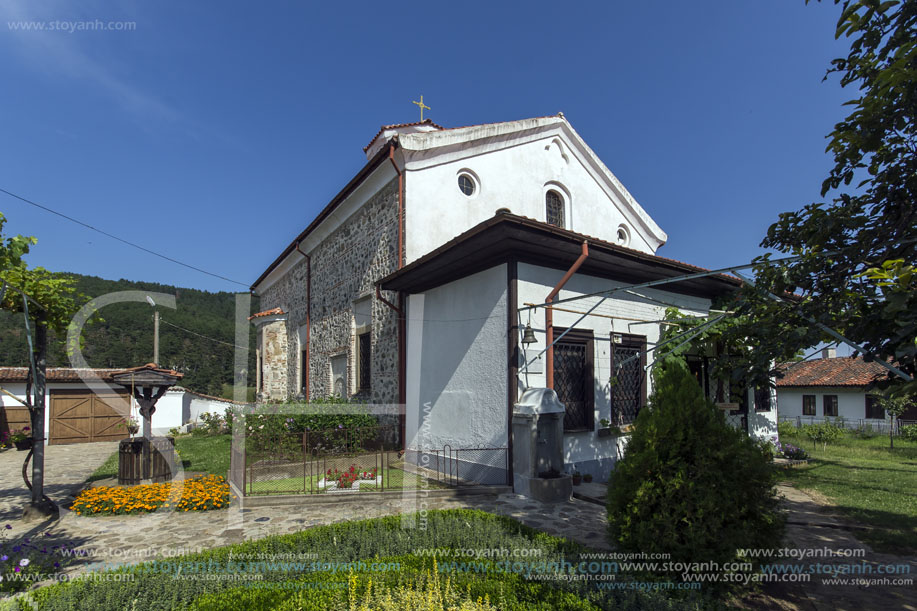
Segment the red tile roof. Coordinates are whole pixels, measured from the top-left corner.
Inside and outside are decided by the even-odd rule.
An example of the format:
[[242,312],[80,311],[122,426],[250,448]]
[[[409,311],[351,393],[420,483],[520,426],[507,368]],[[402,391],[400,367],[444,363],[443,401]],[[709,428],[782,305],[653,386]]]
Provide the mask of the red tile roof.
[[257,318],[275,315],[281,315],[286,313],[279,307],[277,307],[272,309],[256,313],[247,318],[250,320]]
[[824,358],[785,364],[781,365],[780,370],[786,374],[776,382],[777,387],[865,387],[885,375],[887,371],[883,366],[876,362],[867,362],[861,357],[838,357],[836,358]]
[[411,127],[423,125],[428,125],[436,128],[440,130],[446,129],[445,128],[435,123],[430,119],[424,119],[423,121],[386,125],[381,126],[379,130],[365,147],[363,147],[363,151],[366,152],[379,136],[386,130],[407,127]]
[[[71,368],[48,368],[46,371],[46,382],[79,382],[83,380],[81,376],[92,375],[97,376],[107,382],[111,382],[113,374],[124,370],[121,369],[108,369],[86,368],[77,369]],[[0,367],[0,382],[25,382],[28,374],[29,367]]]

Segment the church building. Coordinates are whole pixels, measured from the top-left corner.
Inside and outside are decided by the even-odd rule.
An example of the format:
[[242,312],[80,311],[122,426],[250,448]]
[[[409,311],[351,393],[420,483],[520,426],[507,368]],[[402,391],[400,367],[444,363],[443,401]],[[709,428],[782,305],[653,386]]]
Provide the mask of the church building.
[[[368,162],[266,269],[252,286],[265,310],[251,317],[258,330],[257,391],[266,399],[341,397],[402,406],[401,440],[406,448],[511,448],[512,408],[526,388],[553,387],[564,407],[564,464],[604,481],[625,440],[623,435],[651,393],[648,369],[667,306],[686,314],[706,318],[717,299],[737,290],[740,282],[726,275],[697,275],[704,269],[655,255],[668,237],[560,113],[556,116],[446,129],[430,121],[383,126],[364,149]],[[752,392],[730,392],[709,380],[702,355],[693,367],[710,397],[724,405],[736,425],[758,436],[776,435],[775,401],[754,401]],[[554,307],[544,308],[549,293]]]

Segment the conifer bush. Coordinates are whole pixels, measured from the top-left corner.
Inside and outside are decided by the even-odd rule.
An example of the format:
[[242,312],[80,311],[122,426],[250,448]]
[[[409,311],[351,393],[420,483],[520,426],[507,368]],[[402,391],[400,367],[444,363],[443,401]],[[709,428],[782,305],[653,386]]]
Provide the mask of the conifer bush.
[[682,360],[670,360],[657,371],[650,407],[639,413],[623,459],[617,463],[609,481],[608,502],[608,523],[611,542],[622,552],[668,553],[672,562],[733,562],[739,557],[738,550],[745,548],[774,548],[780,544],[783,522],[778,511],[774,475],[768,452],[743,432],[727,423],[723,414],[707,399]]

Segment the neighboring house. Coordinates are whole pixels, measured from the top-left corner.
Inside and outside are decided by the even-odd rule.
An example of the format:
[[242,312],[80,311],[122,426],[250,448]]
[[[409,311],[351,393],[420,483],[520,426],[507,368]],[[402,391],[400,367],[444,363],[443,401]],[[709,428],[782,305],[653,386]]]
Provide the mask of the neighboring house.
[[[735,291],[741,283],[729,276],[711,275],[616,294],[599,304],[592,293],[706,270],[654,255],[668,238],[562,116],[447,129],[425,122],[383,127],[365,149],[368,162],[251,286],[266,309],[250,318],[258,329],[256,385],[262,398],[279,399],[300,395],[313,399],[334,394],[387,404],[403,404],[402,439],[409,448],[510,449],[509,418],[522,389],[546,385],[544,356],[527,366],[546,345],[545,309],[529,314],[525,304],[541,304],[588,246],[588,254],[556,299],[584,298],[559,305],[553,312],[554,337],[571,328],[554,349],[555,389],[565,406],[565,462],[604,480],[622,445],[616,437],[598,435],[600,419],[626,428],[633,421],[651,390],[647,372],[666,307],[675,306],[685,313],[706,317],[715,301]],[[752,411],[753,393],[704,382],[709,397],[734,404],[733,421],[756,434],[776,434],[776,409]],[[522,345],[522,332],[531,322],[536,342]],[[616,362],[628,363],[610,381]],[[707,376],[702,356],[698,378]],[[595,304],[594,312],[577,322]]]
[[[114,383],[110,376],[125,369],[90,369],[48,368],[46,374],[47,387],[45,420],[46,444],[64,444],[119,440],[129,436],[123,423],[130,413],[139,419],[137,408],[131,410],[130,391]],[[171,429],[197,421],[202,412],[216,412],[221,414],[233,403],[227,400],[200,394],[180,387],[171,387],[158,402],[152,420],[154,435],[166,434]],[[22,428],[30,425],[28,411],[24,405],[5,393],[0,393],[0,433]],[[0,387],[20,400],[25,400],[28,367],[0,367]]]
[[[842,418],[848,427],[864,426],[881,427],[886,421],[886,416],[876,400],[875,382],[887,376],[888,370],[875,362],[867,362],[861,357],[835,357],[835,350],[824,350],[822,358],[785,364],[782,368],[784,375],[776,381],[779,416],[780,421],[788,420],[798,424],[822,422],[826,418]],[[901,421],[917,421],[917,408],[911,408],[900,417]]]

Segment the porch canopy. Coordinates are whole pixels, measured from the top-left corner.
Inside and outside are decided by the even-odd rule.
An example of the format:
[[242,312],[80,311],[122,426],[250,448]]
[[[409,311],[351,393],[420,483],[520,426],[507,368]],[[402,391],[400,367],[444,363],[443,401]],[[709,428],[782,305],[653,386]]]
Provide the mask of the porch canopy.
[[[419,293],[512,260],[566,271],[581,254],[583,241],[589,241],[589,255],[576,273],[608,279],[629,284],[659,280],[708,271],[702,268],[624,247],[504,211],[499,211],[495,216],[479,224],[421,258],[382,279],[379,284],[381,289],[414,293]],[[711,298],[732,293],[742,286],[741,280],[723,274],[717,274],[698,278],[675,280],[664,285],[664,290],[698,297]]]

